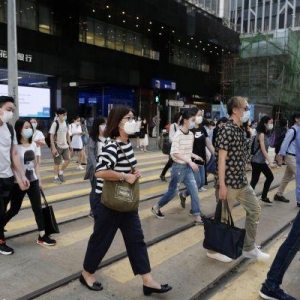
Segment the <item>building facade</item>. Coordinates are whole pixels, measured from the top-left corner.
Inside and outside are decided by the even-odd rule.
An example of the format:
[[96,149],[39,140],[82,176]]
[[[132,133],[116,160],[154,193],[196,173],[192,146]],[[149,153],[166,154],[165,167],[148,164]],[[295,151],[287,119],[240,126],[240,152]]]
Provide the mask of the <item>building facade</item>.
[[[54,0],[16,0],[17,8],[17,31],[19,86],[50,88],[50,114],[51,118],[57,107],[64,107],[69,111],[69,116],[80,115],[93,118],[96,114],[107,116],[113,104],[121,103],[134,107],[138,114],[149,119],[156,113],[156,105],[153,100],[153,91],[155,79],[165,84],[160,87],[159,99],[162,109],[162,115],[166,114],[166,99],[183,100],[187,103],[193,103],[194,98],[206,101],[220,91],[220,82],[221,60],[224,54],[237,52],[239,48],[238,34],[223,24],[223,20],[189,1],[179,0],[130,0],[126,1],[94,0],[64,1],[64,5]],[[7,27],[6,0],[0,0],[0,88],[7,78]]]

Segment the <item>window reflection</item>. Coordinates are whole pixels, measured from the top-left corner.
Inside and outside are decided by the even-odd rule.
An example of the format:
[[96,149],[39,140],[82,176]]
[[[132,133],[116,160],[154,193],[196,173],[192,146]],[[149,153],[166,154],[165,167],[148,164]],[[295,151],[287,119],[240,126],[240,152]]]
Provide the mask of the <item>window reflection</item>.
[[82,19],[80,23],[79,41],[82,42],[119,51],[123,51],[127,53],[152,59],[159,60],[159,52],[152,50],[151,41],[140,34],[132,31],[92,19],[89,18],[85,20]]

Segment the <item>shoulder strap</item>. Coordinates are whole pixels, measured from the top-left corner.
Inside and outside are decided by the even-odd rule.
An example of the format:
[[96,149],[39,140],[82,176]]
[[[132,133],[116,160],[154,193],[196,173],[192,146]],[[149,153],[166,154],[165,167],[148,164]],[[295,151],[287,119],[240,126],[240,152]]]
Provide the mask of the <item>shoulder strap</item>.
[[118,147],[119,147],[128,161],[131,167],[132,172],[134,172],[134,168],[128,158],[124,151],[117,141],[115,139],[115,142],[117,146]]
[[174,127],[175,133],[177,130],[175,123],[174,122]]
[[288,147],[289,147],[291,143],[295,140],[296,136],[296,129],[293,127],[290,128],[293,129],[294,133],[293,137],[289,143]]
[[13,145],[14,135],[14,130],[12,125],[8,123],[6,123],[7,126],[10,132],[11,136],[11,145]]

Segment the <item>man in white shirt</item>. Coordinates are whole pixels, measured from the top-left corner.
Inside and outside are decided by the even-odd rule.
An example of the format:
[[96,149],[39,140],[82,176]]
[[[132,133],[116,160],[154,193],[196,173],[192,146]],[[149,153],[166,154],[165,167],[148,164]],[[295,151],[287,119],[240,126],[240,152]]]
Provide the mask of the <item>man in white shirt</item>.
[[12,119],[13,115],[13,111],[15,108],[14,100],[12,97],[4,96],[0,96],[0,171],[0,254],[7,255],[13,254],[14,250],[10,247],[6,245],[4,233],[4,216],[9,200],[9,196],[15,180],[17,181],[21,189],[24,190],[29,189],[30,183],[26,177],[22,166],[19,157],[16,146],[17,142],[16,138],[16,134],[13,128],[9,123]]
[[[70,150],[72,150],[70,136],[68,131],[67,118],[67,114],[66,110],[62,108],[58,108],[56,112],[57,116],[57,121],[53,122],[49,131],[50,135],[51,147],[51,152],[53,156],[54,162],[54,182],[60,184],[65,181],[63,174],[68,165],[70,161]],[[62,163],[60,170],[59,167],[62,159],[64,160],[63,165]],[[57,130],[57,123],[58,122],[59,127]]]

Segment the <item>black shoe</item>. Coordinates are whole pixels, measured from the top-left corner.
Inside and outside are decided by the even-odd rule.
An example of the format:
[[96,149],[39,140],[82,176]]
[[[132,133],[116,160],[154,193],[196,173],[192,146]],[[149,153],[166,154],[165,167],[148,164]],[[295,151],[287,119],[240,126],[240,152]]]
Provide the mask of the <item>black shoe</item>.
[[167,181],[164,175],[160,175],[160,177],[161,181],[166,182],[167,182]]
[[267,204],[272,205],[273,205],[273,202],[269,200],[270,199],[266,197],[265,198],[261,198],[259,199]]
[[103,288],[102,284],[96,281],[94,282],[92,286],[88,285],[88,284],[82,274],[81,274],[79,278],[80,283],[84,285],[89,289],[95,291],[99,291],[103,290]]
[[160,210],[156,211],[152,206],[151,211],[158,219],[164,219],[165,217],[161,212]]
[[91,211],[88,216],[91,218],[94,218],[94,215],[92,211]]
[[191,216],[193,216],[193,210],[191,208],[189,214]]
[[283,196],[282,196],[275,194],[274,199],[275,201],[279,201],[287,203],[291,201],[287,199]]
[[260,291],[259,292],[260,297],[261,297],[264,299],[269,299],[286,300],[295,300],[297,299],[287,294],[282,290],[280,289],[275,292],[270,290],[263,284],[263,285]]
[[300,207],[300,203],[298,201],[297,203],[297,207]]
[[186,197],[183,195],[183,192],[180,192],[179,195],[180,199],[180,203],[183,209],[184,208],[185,208]]
[[61,182],[65,182],[64,176],[65,175],[61,174],[59,175],[58,176],[58,177]]
[[143,286],[143,292],[145,296],[148,296],[152,294],[153,293],[165,293],[171,290],[173,288],[170,285],[166,284],[165,285],[161,285],[161,289],[159,289],[148,287],[144,285]]
[[10,255],[14,253],[14,251],[11,247],[7,246],[6,242],[2,240],[0,240],[0,253],[4,255]]
[[37,244],[50,246],[54,246],[56,244],[56,240],[52,239],[47,235],[46,234],[42,237],[39,235],[37,242]]

